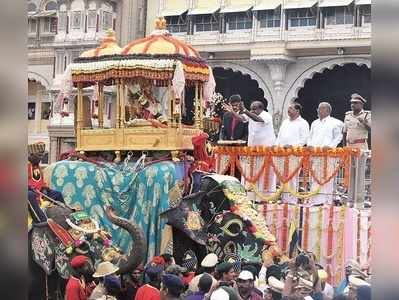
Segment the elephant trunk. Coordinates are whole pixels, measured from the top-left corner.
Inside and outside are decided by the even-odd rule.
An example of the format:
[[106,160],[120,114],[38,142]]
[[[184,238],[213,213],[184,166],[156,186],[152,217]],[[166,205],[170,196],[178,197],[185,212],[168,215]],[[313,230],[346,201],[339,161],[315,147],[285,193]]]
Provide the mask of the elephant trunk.
[[123,255],[119,261],[118,265],[119,269],[118,274],[124,274],[132,271],[136,268],[142,263],[144,259],[145,247],[145,239],[144,234],[141,228],[135,223],[131,223],[127,220],[116,215],[114,209],[110,206],[108,206],[105,211],[107,218],[114,224],[128,231],[132,238],[133,247],[131,249],[129,255]]

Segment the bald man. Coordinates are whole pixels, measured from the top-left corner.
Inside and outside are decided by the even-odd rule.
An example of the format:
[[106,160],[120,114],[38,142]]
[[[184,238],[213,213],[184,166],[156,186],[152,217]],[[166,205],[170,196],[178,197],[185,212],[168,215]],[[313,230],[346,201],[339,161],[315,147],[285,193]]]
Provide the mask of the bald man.
[[[264,110],[264,104],[259,101],[252,102],[250,107],[250,111],[243,109],[243,117],[248,124],[248,146],[273,146],[276,138],[274,130],[272,117],[269,113]],[[276,190],[276,177],[273,169],[270,167],[269,176],[269,183],[268,187],[264,186],[264,182],[263,175],[259,178],[256,185],[256,189],[266,194],[273,194]],[[259,170],[264,163],[264,157],[257,157],[255,160],[255,170]],[[245,180],[246,179],[242,178],[242,183],[245,184]],[[251,171],[247,169],[249,173]]]
[[343,136],[342,131],[344,126],[343,122],[337,119],[330,116],[332,109],[331,105],[327,102],[321,102],[318,107],[318,116],[319,118],[312,122],[311,126],[310,133],[307,145],[314,147],[326,147],[333,148],[337,147],[342,140]]
[[[343,122],[330,116],[332,109],[331,105],[327,102],[321,102],[318,107],[318,114],[319,118],[312,122],[310,132],[310,134],[307,145],[311,147],[334,148],[342,141],[343,136],[342,131],[344,126]],[[334,181],[333,179],[320,187],[320,193],[312,197],[310,203],[314,205],[330,204],[332,203],[334,186]],[[311,190],[316,190],[319,186],[319,184],[312,178]],[[331,166],[330,169],[335,167]]]

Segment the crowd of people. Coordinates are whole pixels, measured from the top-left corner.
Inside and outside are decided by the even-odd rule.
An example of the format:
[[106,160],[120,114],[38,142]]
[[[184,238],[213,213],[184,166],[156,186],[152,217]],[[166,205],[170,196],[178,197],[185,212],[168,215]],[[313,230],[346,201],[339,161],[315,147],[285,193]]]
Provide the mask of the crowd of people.
[[[227,103],[223,105],[225,111],[220,132],[220,140],[227,144],[231,141],[243,141],[249,146],[269,146],[292,147],[305,146],[309,148],[320,147],[324,149],[332,149],[341,144],[345,146],[357,148],[363,151],[368,149],[368,136],[371,129],[371,112],[364,110],[364,106],[367,101],[361,96],[354,93],[350,98],[351,110],[346,113],[343,122],[331,116],[332,106],[327,102],[321,102],[317,108],[318,118],[309,125],[308,121],[302,118],[302,105],[294,102],[290,104],[287,111],[289,117],[283,121],[276,136],[271,114],[266,111],[263,103],[259,101],[252,102],[249,111],[245,108],[240,95],[232,95]],[[313,196],[310,204],[315,205],[331,204],[333,199],[333,179],[320,187],[315,181],[312,191],[320,188],[318,195]],[[262,186],[263,180],[259,180],[257,189],[272,195],[276,190],[276,177],[272,168],[269,173],[269,186]],[[295,204],[299,200],[289,193],[284,193],[281,200],[288,203]],[[294,176],[288,183],[291,190],[298,191],[299,176]],[[256,169],[264,164],[260,157],[255,160]],[[244,185],[246,180],[242,180]]]
[[348,261],[345,268],[345,277],[335,289],[328,283],[328,274],[320,265],[315,262],[315,256],[311,253],[301,253],[292,259],[279,255],[273,255],[269,254],[262,257],[262,263],[255,263],[243,262],[233,257],[228,260],[220,261],[215,253],[209,253],[199,264],[194,253],[182,259],[181,265],[176,264],[172,255],[168,254],[153,257],[147,265],[138,267],[130,274],[118,275],[118,268],[110,262],[103,262],[98,265],[94,273],[90,271],[92,268],[87,257],[80,255],[73,258],[71,264],[73,271],[66,288],[65,300],[206,300],[354,300],[371,300],[370,274],[354,260]]

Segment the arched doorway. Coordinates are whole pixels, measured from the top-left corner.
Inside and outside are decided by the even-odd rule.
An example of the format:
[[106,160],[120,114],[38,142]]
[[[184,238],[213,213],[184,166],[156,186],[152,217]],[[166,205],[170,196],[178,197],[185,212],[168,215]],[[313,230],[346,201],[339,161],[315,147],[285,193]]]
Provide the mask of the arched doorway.
[[365,109],[370,110],[371,106],[371,73],[369,68],[365,65],[358,65],[354,63],[349,63],[342,66],[338,65],[331,69],[326,69],[321,73],[317,73],[310,79],[306,81],[304,87],[299,90],[298,97],[294,100],[303,105],[303,117],[310,123],[317,118],[317,107],[320,102],[325,101],[329,102],[333,108],[332,116],[337,118],[343,121],[346,111],[350,110],[350,105],[349,100],[352,93],[357,93],[363,96],[367,101]]
[[250,105],[253,101],[262,101],[266,108],[268,104],[263,91],[256,80],[252,79],[250,75],[241,73],[240,71],[235,71],[221,67],[216,67],[212,69],[216,84],[215,92],[222,94],[225,98],[229,98],[232,94],[240,94],[242,98],[247,109],[249,109]]

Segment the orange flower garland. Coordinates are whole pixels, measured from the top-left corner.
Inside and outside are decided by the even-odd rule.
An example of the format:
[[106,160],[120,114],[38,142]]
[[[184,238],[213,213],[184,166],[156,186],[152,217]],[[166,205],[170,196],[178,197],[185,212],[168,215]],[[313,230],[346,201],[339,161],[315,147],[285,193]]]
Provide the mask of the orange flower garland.
[[[230,157],[230,174],[233,174],[236,166],[244,178],[251,183],[255,183],[263,174],[264,178],[264,186],[267,190],[268,185],[270,166],[273,168],[279,181],[283,183],[287,183],[302,170],[304,177],[304,186],[307,187],[310,175],[321,187],[337,176],[340,169],[344,169],[344,184],[347,188],[349,184],[349,175],[351,156],[358,156],[360,152],[356,149],[346,147],[342,148],[324,149],[317,147],[312,149],[304,147],[283,148],[275,146],[271,147],[258,146],[252,147],[241,147],[221,146],[215,148],[215,156],[226,155]],[[322,178],[318,178],[315,171],[311,167],[311,157],[323,157],[323,163]],[[289,156],[296,156],[302,158],[296,169],[289,175]],[[254,175],[254,160],[256,156],[261,157],[263,156],[265,160],[263,166]],[[239,160],[239,156],[245,156],[249,157],[249,163],[250,171],[247,175]],[[328,158],[339,158],[338,166],[334,169],[332,173],[328,174]],[[273,157],[284,157],[284,170],[280,171],[277,166],[273,163]]]
[[310,208],[306,206],[305,211],[304,225],[303,232],[303,249],[306,251],[308,251],[309,247],[308,248],[308,243],[309,237],[308,239],[309,233],[309,226],[310,212]]
[[281,233],[282,245],[282,251],[285,252],[287,248],[287,242],[288,220],[288,203],[285,203],[283,206],[283,217]]
[[332,274],[331,265],[332,257],[333,237],[333,227],[334,211],[334,207],[332,204],[329,209],[329,223],[328,227],[327,246],[327,271],[329,278],[332,278]]

